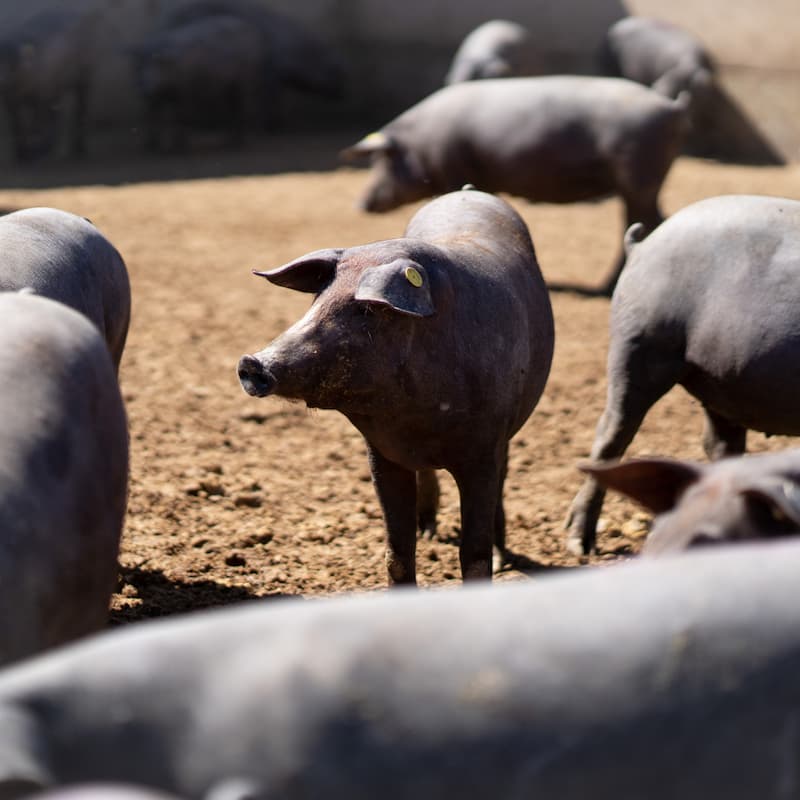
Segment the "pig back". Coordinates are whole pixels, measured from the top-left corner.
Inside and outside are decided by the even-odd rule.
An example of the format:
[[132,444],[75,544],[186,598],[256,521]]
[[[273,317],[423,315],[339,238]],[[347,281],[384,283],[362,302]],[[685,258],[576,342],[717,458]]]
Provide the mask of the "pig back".
[[508,418],[510,436],[523,424],[535,406],[544,388],[551,364],[554,340],[553,320],[548,291],[538,264],[532,240],[524,221],[508,203],[490,194],[470,189],[465,189],[442,196],[427,204],[410,221],[406,230],[406,238],[423,240],[443,253],[448,280],[452,286],[454,302],[448,313],[442,313],[441,328],[435,332],[436,338],[451,337],[453,353],[461,352],[465,371],[479,376],[486,396],[483,402],[487,416],[493,409]]

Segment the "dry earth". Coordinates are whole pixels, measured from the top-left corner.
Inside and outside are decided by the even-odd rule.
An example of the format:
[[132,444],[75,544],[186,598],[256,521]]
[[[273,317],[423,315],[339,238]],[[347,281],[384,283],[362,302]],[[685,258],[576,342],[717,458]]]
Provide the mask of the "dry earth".
[[[129,508],[121,558],[122,582],[113,602],[112,624],[261,596],[313,596],[385,586],[382,525],[360,437],[343,417],[275,399],[256,400],[243,394],[234,371],[239,355],[260,348],[305,311],[309,297],[271,286],[250,274],[251,268],[270,268],[316,248],[350,245],[400,235],[415,206],[377,217],[354,210],[366,173],[342,169],[312,172],[281,170],[332,165],[341,136],[275,140],[232,155],[207,150],[191,159],[127,157],[122,163],[110,153],[79,166],[57,162],[25,172],[9,169],[0,192],[0,208],[52,205],[90,217],[122,251],[131,275],[135,312],[120,376],[130,421],[132,452]],[[574,465],[587,455],[604,399],[608,301],[554,292],[557,344],[550,380],[538,408],[512,443],[506,498],[509,545],[518,558],[499,580],[536,579],[548,569],[577,565],[563,549],[563,517],[581,479]],[[598,284],[611,263],[622,229],[618,201],[611,201],[560,207],[512,201],[529,224],[547,280]],[[800,197],[800,167],[749,168],[683,159],[673,169],[662,197],[667,213],[707,195],[742,192]],[[701,458],[702,416],[695,401],[676,388],[652,410],[629,452]],[[458,502],[454,482],[444,476],[439,540],[418,544],[419,581],[424,586],[458,582]],[[647,515],[623,499],[607,500],[595,564],[635,554],[646,531]],[[780,449],[791,440],[750,434],[750,450]]]

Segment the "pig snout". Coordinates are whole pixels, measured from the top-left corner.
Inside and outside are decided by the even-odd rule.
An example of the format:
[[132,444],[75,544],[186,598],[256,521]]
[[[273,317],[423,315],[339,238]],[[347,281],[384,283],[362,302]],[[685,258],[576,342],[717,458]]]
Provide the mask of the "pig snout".
[[238,376],[244,390],[250,395],[260,397],[269,396],[275,389],[277,382],[275,377],[255,355],[243,355],[238,364]]

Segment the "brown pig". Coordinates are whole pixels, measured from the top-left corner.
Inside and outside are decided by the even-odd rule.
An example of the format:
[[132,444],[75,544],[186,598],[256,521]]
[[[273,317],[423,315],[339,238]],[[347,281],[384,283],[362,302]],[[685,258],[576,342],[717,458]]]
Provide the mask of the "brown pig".
[[[462,526],[460,557],[463,578],[490,577],[492,570],[492,547],[495,543],[495,564],[504,551],[505,523],[502,499],[509,439],[522,426],[538,402],[550,369],[554,338],[552,310],[528,231],[520,216],[505,202],[487,193],[464,190],[442,196],[422,208],[411,220],[403,237],[346,249],[320,250],[261,274],[274,284],[317,295],[307,315],[259,353],[242,356],[237,370],[244,390],[255,396],[277,395],[306,401],[307,406],[340,410],[366,439],[374,484],[385,516],[388,537],[386,557],[390,583],[415,583],[417,473],[429,479],[433,469],[443,468],[452,473],[460,491]],[[429,526],[436,509],[422,507],[420,514]],[[428,481],[425,496],[435,498]]]

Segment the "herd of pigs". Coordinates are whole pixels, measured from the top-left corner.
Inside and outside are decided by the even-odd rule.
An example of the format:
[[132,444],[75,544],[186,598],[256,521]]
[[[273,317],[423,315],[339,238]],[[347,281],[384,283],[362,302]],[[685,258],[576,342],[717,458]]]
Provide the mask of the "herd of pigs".
[[[503,500],[509,441],[532,413],[545,387],[553,357],[554,327],[550,301],[526,224],[498,191],[533,201],[570,202],[617,194],[625,205],[624,252],[597,293],[611,295],[607,398],[583,484],[569,511],[566,547],[582,555],[592,550],[606,486],[633,496],[657,515],[640,559],[625,565],[493,588],[484,580],[452,592],[410,592],[219,609],[101,633],[115,584],[128,481],[128,431],[117,375],[130,320],[131,292],[123,257],[90,221],[56,209],[31,208],[0,218],[0,663],[0,797],[158,799],[389,798],[796,797],[800,789],[800,548],[790,541],[707,545],[790,537],[800,531],[800,450],[744,457],[746,430],[798,435],[800,317],[794,292],[800,269],[800,201],[766,196],[711,196],[662,221],[659,189],[688,132],[695,94],[715,78],[704,49],[682,31],[652,20],[628,18],[609,31],[608,52],[624,77],[521,77],[513,54],[525,31],[501,20],[482,27],[459,49],[444,87],[344,152],[345,158],[371,157],[373,174],[362,208],[375,212],[434,195],[397,238],[349,248],[316,250],[261,275],[273,284],[314,295],[307,314],[263,350],[239,359],[238,380],[251,396],[275,395],[342,412],[363,435],[385,524],[388,583],[414,585],[416,536],[436,531],[439,468],[454,475],[461,501],[460,559],[463,579],[490,578],[506,558]],[[652,404],[679,383],[704,407],[709,465],[664,459],[619,461]],[[240,23],[236,35],[265,35],[251,19],[219,14],[213,2],[185,8],[186,27]],[[181,42],[177,24],[157,41]]]

